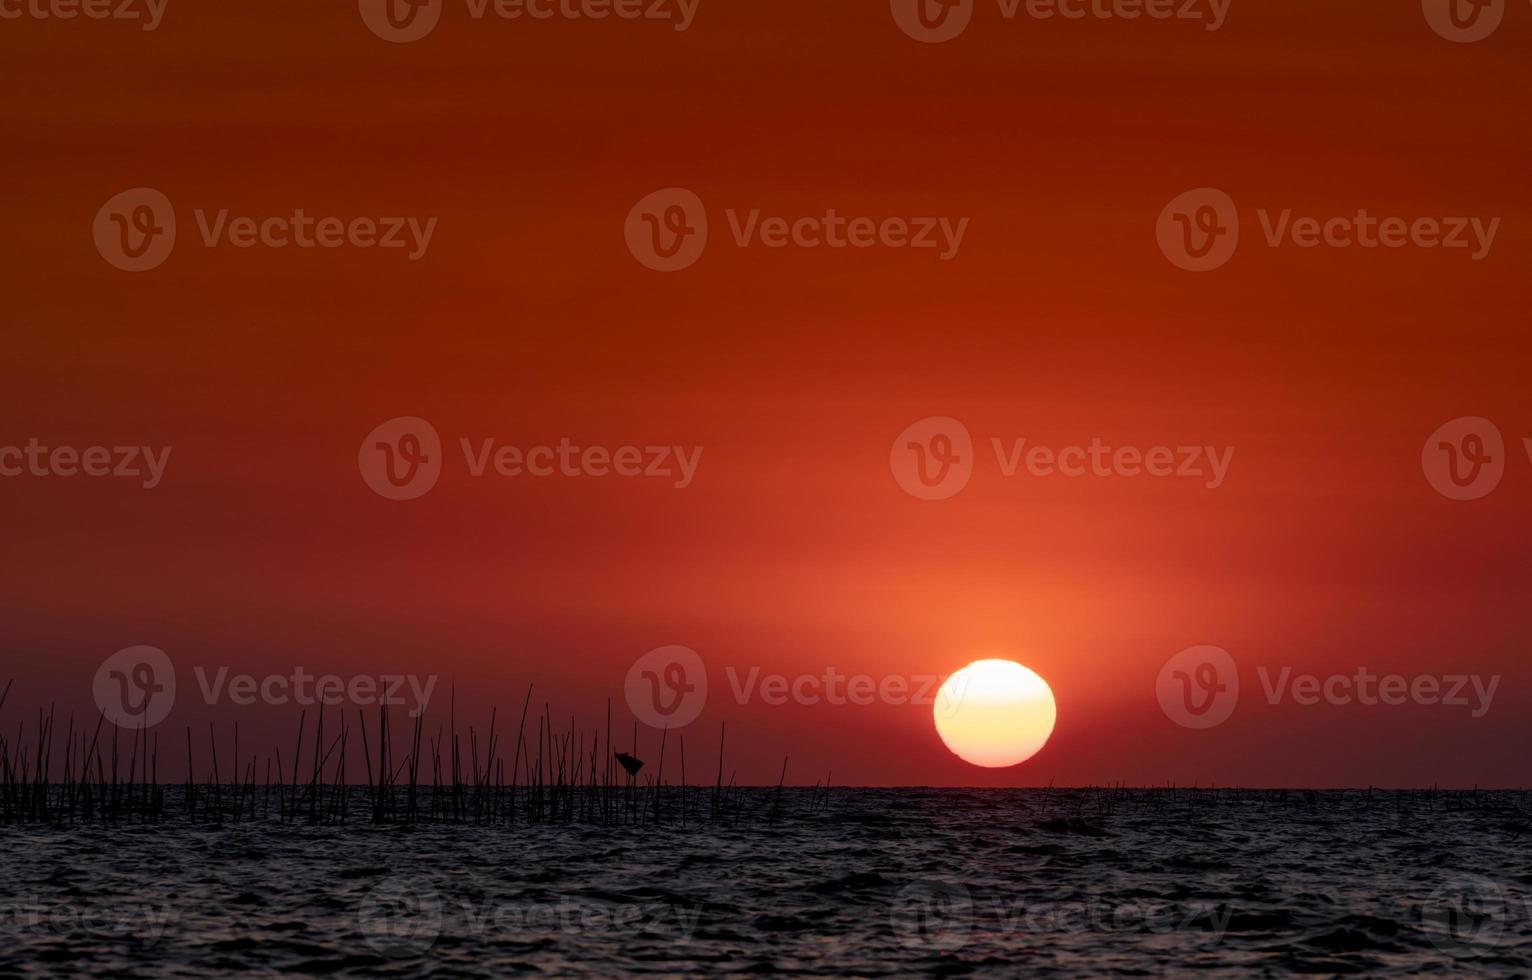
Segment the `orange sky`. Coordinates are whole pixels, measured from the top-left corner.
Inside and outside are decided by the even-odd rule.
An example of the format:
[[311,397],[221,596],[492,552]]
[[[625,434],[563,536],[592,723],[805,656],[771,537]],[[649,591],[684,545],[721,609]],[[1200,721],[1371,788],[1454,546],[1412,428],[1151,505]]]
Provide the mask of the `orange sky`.
[[[1467,45],[1438,38],[1415,5],[1234,2],[1220,31],[1178,21],[1004,19],[992,1],[954,41],[922,45],[899,31],[885,2],[702,0],[692,27],[612,20],[474,21],[459,1],[423,41],[391,45],[366,30],[353,3],[169,4],[158,30],[86,20],[0,20],[4,215],[0,445],[172,445],[165,483],[148,492],[116,480],[0,477],[5,677],[18,678],[1,723],[50,700],[89,713],[92,673],[113,650],[147,642],[177,661],[249,671],[434,672],[459,686],[460,711],[514,710],[531,681],[556,716],[600,717],[638,655],[669,643],[699,651],[714,689],[689,749],[710,764],[721,719],[743,782],[771,782],[787,753],[790,781],[998,785],[1166,782],[1271,785],[1522,785],[1531,705],[1527,613],[1532,414],[1526,405],[1532,8],[1512,0],[1495,35]],[[996,654],[1034,667],[1059,696],[1059,726],[1044,753],[1015,770],[970,768],[942,748],[925,707],[735,704],[725,672],[935,675]],[[704,447],[693,485],[612,478],[471,478],[456,448],[459,437],[509,443]],[[296,207],[312,215],[437,218],[421,260],[393,251],[202,247],[193,211],[289,216]],[[1462,250],[1267,247],[1257,211],[1500,218],[1492,250],[1478,262]],[[989,441],[1236,448],[1224,486],[1144,478],[1002,477]],[[1326,675],[1365,666],[1384,673],[1502,675],[1493,709],[1266,704],[1257,667]],[[961,251],[736,248],[725,214],[817,215],[969,218]],[[441,484],[414,502],[384,501],[358,477],[357,446],[374,426],[401,415],[428,418],[448,446]],[[1458,504],[1435,493],[1421,472],[1421,445],[1439,424],[1464,415],[1493,419],[1508,443],[1505,481],[1486,499]],[[1156,249],[1155,218],[1175,195],[1217,186],[1240,205],[1242,245],[1227,267],[1199,275],[1178,270]],[[956,498],[928,503],[902,493],[888,469],[893,437],[931,415],[959,418],[976,440],[976,474]],[[660,275],[628,254],[622,223],[640,197],[666,186],[692,189],[709,208],[710,246],[694,268]],[[1198,643],[1230,650],[1246,690],[1232,720],[1210,732],[1178,728],[1155,701],[1160,665]],[[104,201],[149,186],[176,202],[179,243],[162,268],[124,274],[97,254],[90,227]],[[287,732],[296,711],[190,704],[167,723]]]

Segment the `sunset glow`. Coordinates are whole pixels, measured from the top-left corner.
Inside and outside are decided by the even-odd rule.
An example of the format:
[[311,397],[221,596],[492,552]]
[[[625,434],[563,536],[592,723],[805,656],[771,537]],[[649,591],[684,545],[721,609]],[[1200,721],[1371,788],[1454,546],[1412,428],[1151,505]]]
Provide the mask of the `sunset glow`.
[[949,749],[966,762],[989,768],[1014,766],[1036,755],[1044,747],[1056,724],[1056,703],[1049,685],[1033,671],[1011,660],[985,659],[970,664],[949,677],[938,692],[934,712],[936,730]]

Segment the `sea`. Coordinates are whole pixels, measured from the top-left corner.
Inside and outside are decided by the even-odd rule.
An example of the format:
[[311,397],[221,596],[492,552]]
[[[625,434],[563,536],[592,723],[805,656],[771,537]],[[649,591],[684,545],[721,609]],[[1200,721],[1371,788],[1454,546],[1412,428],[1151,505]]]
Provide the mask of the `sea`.
[[771,788],[736,792],[736,809],[720,818],[705,805],[622,823],[432,821],[374,825],[359,804],[345,823],[311,824],[252,813],[237,823],[163,819],[0,824],[0,976],[121,978],[308,975],[337,977],[710,976],[722,973],[872,977],[908,975],[1017,977],[1375,975],[1532,976],[1532,796],[1520,793],[1135,789],[1019,790]]

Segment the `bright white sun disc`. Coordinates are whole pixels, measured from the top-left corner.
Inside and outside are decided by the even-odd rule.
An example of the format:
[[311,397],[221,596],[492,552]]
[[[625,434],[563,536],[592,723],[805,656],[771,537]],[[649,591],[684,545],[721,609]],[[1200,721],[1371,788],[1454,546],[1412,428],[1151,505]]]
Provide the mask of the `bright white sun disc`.
[[939,689],[934,706],[935,727],[942,740],[953,753],[971,764],[992,768],[1009,767],[1027,760],[1041,750],[1053,731],[1056,720],[1056,703],[1051,689],[1039,675],[1018,663],[1000,658],[975,661],[950,676]]

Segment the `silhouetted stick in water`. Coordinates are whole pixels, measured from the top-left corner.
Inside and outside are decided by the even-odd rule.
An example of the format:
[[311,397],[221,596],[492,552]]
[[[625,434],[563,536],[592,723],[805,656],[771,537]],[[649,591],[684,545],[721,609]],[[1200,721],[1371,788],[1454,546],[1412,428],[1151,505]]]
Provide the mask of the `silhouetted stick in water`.
[[[628,812],[632,817],[637,817],[635,777],[643,766],[643,762],[629,754],[618,752],[615,756],[616,760],[622,765],[628,776]],[[636,740],[636,723],[635,725],[635,742]]]
[[661,816],[660,807],[662,792],[666,741],[668,737],[668,724],[662,731],[662,745],[658,772],[655,778],[655,783],[653,788],[654,798],[654,816],[656,823],[660,822]]
[[510,812],[514,819],[516,795],[516,785],[519,778],[520,761],[524,739],[524,728],[527,711],[532,693],[532,685],[529,685],[518,730],[517,750],[513,757],[513,777],[511,785]]
[[784,757],[784,761],[771,812],[770,821],[774,823],[778,815],[780,804],[782,786],[785,779],[785,774],[788,761],[787,757]]
[[720,722],[719,757],[718,768],[712,805],[712,818],[714,823],[718,822],[721,810],[722,776],[724,757],[724,746],[726,730],[726,722]]
[[[0,737],[0,825],[31,822],[70,823],[78,819],[117,822],[163,822],[173,814],[191,823],[236,824],[268,816],[273,797],[280,823],[307,822],[315,826],[348,823],[348,807],[366,807],[372,824],[459,823],[597,823],[607,825],[666,826],[680,810],[679,826],[705,823],[705,781],[693,804],[683,737],[679,745],[680,782],[666,803],[664,767],[674,764],[663,729],[656,772],[637,784],[648,764],[637,755],[638,721],[628,752],[616,751],[609,698],[605,732],[581,732],[576,715],[563,735],[552,730],[551,705],[545,708],[535,747],[525,729],[533,688],[528,687],[515,743],[501,741],[497,707],[492,709],[487,742],[471,724],[465,739],[451,727],[430,736],[431,786],[423,787],[419,767],[426,737],[421,716],[415,718],[406,753],[394,764],[392,714],[380,704],[375,755],[365,709],[358,709],[359,748],[350,748],[350,730],[342,711],[333,723],[321,709],[312,740],[302,711],[289,767],[280,747],[265,760],[264,786],[259,775],[262,752],[245,755],[247,731],[233,724],[232,759],[217,753],[216,724],[208,723],[210,773],[198,773],[192,726],[185,726],[185,784],[181,801],[159,782],[157,742],[145,729],[113,726],[109,741],[103,712],[89,738],[70,716],[62,751],[56,740],[56,710],[38,711],[35,744],[23,741],[28,718]],[[815,813],[828,802],[830,779],[808,792],[808,806],[790,805],[784,793],[786,758],[775,790],[756,795],[738,786],[735,776],[723,783],[726,728],[721,724],[711,823],[740,826],[758,799],[773,823],[793,812]],[[352,785],[346,775],[357,750],[363,757],[365,782]],[[1416,797],[1436,807],[1454,807],[1455,796],[1434,794]],[[512,779],[507,784],[500,750],[514,743]],[[308,780],[302,780],[302,751],[312,742]],[[0,708],[10,708],[10,684],[0,684]],[[120,769],[122,748],[129,747],[129,772]],[[1479,810],[1487,796],[1462,796]],[[626,777],[626,796],[615,774],[620,765]],[[225,765],[232,766],[228,784],[221,779]],[[1524,811],[1516,829],[1526,827]]]

